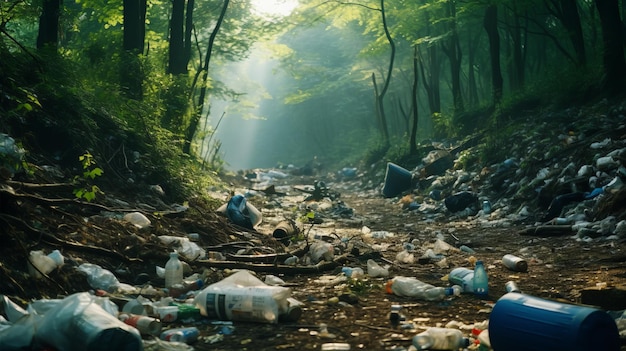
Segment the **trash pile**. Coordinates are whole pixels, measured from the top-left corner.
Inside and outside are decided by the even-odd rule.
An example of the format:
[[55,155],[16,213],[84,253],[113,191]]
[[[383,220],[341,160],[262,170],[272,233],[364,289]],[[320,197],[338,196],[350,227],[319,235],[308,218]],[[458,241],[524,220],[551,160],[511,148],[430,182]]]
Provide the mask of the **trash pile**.
[[[460,167],[473,151],[474,142],[431,150],[419,164],[406,168],[392,162],[375,165],[367,176],[360,168],[348,167],[324,176],[309,169],[260,170],[246,173],[234,189],[209,189],[221,207],[194,202],[167,205],[158,200],[164,190],[152,185],[150,195],[132,203],[106,196],[99,204],[47,197],[44,189],[11,180],[20,167],[6,168],[0,196],[6,209],[0,220],[23,231],[7,234],[8,251],[16,251],[1,268],[0,350],[94,350],[293,349],[347,350],[358,349],[412,350],[618,350],[626,335],[626,307],[607,308],[584,302],[585,294],[605,293],[606,283],[600,280],[591,292],[584,290],[595,282],[569,277],[572,290],[582,296],[582,304],[572,303],[571,294],[551,295],[537,288],[545,271],[563,269],[573,244],[595,244],[611,254],[620,252],[626,230],[623,180],[626,175],[626,148],[623,124],[597,134],[581,129],[550,135],[516,134],[524,148],[513,145],[507,158],[491,165]],[[519,235],[542,239],[566,236],[557,249],[540,240],[512,250],[510,236],[496,243],[467,240],[469,233],[499,230],[517,229]],[[9,136],[1,136],[0,149],[15,164],[21,162],[24,153]],[[49,289],[33,300],[26,292],[38,291]],[[373,207],[366,217],[356,208]]]

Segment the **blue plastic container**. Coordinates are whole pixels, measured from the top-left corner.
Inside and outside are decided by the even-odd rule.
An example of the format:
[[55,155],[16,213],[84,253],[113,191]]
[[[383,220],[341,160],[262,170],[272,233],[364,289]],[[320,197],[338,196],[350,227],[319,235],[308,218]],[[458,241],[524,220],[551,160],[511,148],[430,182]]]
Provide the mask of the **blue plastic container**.
[[387,164],[387,168],[384,182],[384,186],[382,190],[382,194],[386,197],[394,197],[398,195],[404,191],[410,189],[412,185],[412,173],[402,167],[390,162]]
[[615,322],[606,312],[588,307],[566,304],[543,299],[520,293],[508,293],[501,297],[494,306],[489,319],[489,337],[493,351],[620,351],[619,333]]

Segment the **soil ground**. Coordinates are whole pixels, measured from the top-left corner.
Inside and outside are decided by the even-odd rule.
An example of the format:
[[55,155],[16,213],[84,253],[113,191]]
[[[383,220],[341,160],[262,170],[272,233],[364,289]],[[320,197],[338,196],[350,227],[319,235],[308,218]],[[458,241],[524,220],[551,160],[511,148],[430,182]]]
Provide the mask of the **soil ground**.
[[[263,268],[250,264],[262,279],[269,273],[284,279],[293,297],[305,303],[298,321],[273,324],[234,322],[232,333],[216,343],[211,342],[221,327],[204,320],[194,325],[200,329],[202,335],[192,346],[197,350],[319,350],[324,343],[348,343],[352,350],[402,350],[410,347],[412,336],[428,327],[452,325],[461,327],[469,337],[473,325],[488,320],[495,301],[506,292],[504,283],[514,280],[524,293],[561,302],[580,304],[584,290],[606,285],[610,288],[623,286],[626,281],[626,257],[624,241],[596,239],[590,242],[577,241],[569,235],[543,237],[522,235],[527,225],[522,223],[504,225],[500,221],[477,217],[459,218],[445,212],[428,215],[403,209],[396,199],[384,199],[376,189],[363,190],[359,181],[329,183],[328,187],[341,193],[341,201],[354,212],[349,218],[327,218],[312,229],[319,235],[331,237],[349,236],[360,237],[364,226],[374,231],[386,231],[395,235],[382,239],[369,238],[346,252],[336,252],[343,260],[311,274],[289,269]],[[272,238],[273,226],[289,211],[289,205],[302,206],[304,195],[293,188],[294,184],[313,185],[314,178],[296,178],[285,185],[286,195],[268,195],[258,191],[249,201],[264,212],[264,221],[253,231],[230,225],[224,217],[215,215],[207,204],[191,201],[185,213],[144,211],[153,222],[150,228],[140,230],[127,223],[102,216],[103,210],[116,207],[110,198],[101,205],[80,203],[70,200],[53,200],[49,189],[20,187],[18,183],[10,184],[14,191],[3,190],[3,231],[1,293],[24,306],[32,299],[61,297],[74,292],[93,290],[73,267],[84,262],[95,263],[115,272],[123,283],[162,286],[163,281],[155,275],[155,265],[164,266],[170,248],[158,242],[157,235],[184,236],[192,231],[200,234],[199,245],[216,251],[224,243],[246,241],[283,251],[288,251]],[[445,276],[455,267],[471,267],[475,258],[485,261],[489,277],[489,298],[484,301],[466,293],[437,302],[430,302],[387,294],[383,286],[388,278],[364,278],[358,282],[330,286],[314,282],[323,275],[339,275],[343,266],[365,268],[368,257],[389,266],[390,276],[412,276],[436,286],[448,286]],[[446,266],[440,261],[418,261],[412,264],[398,263],[395,258],[406,242],[417,243],[416,258],[435,241],[438,235],[453,246],[466,245],[475,250],[472,254],[453,249],[445,254]],[[50,279],[34,280],[27,275],[25,256],[32,249],[50,250],[59,248],[66,258],[66,266],[49,274]],[[224,277],[224,269],[242,268],[241,263],[189,262],[192,273],[205,273],[210,284]],[[501,264],[502,255],[510,253],[525,257],[530,265],[527,273],[511,272]],[[414,327],[409,329],[391,325],[389,315],[392,303],[402,305],[402,314]],[[620,300],[606,299],[604,309],[625,309],[623,294]],[[135,201],[126,211],[138,209],[141,202]],[[329,335],[319,332],[322,323],[327,325]],[[191,326],[174,322],[165,327]],[[255,185],[239,183],[240,190]],[[339,304],[332,300],[339,296]]]

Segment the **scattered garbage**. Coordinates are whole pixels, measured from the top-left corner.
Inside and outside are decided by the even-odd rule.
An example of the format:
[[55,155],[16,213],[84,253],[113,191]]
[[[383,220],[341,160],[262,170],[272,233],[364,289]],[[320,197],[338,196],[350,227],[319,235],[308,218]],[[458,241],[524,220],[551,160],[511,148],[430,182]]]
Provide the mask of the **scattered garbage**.
[[18,169],[22,168],[22,163],[26,152],[23,148],[19,147],[14,139],[9,135],[4,133],[0,133],[0,168],[7,171],[9,178],[14,176]]
[[53,250],[50,254],[46,255],[40,250],[30,251],[28,265],[29,274],[37,279],[43,278],[42,274],[47,275],[55,269],[61,267],[64,263],[64,259],[62,255],[59,250]]

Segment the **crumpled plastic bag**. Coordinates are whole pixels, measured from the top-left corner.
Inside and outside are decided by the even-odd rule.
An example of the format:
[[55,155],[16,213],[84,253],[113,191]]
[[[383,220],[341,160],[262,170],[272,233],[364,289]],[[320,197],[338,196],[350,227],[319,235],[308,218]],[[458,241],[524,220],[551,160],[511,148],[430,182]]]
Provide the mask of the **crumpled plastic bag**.
[[43,300],[36,300],[28,306],[28,312],[22,309],[3,296],[2,306],[9,319],[8,323],[3,323],[4,328],[0,330],[0,343],[3,351],[8,351],[30,349],[38,349],[45,346],[64,351],[81,351],[85,350],[96,351],[114,350],[129,351],[143,351],[143,344],[139,332],[134,328],[120,321],[115,315],[108,311],[112,303],[108,298],[98,297],[85,292],[71,295],[63,299]]
[[262,221],[262,216],[261,212],[248,202],[243,195],[238,194],[232,197],[228,202],[216,210],[224,214],[235,224],[245,228],[252,229]]
[[88,283],[92,288],[96,289],[100,289],[104,290],[108,292],[113,292],[117,290],[120,285],[120,283],[112,272],[101,267],[97,265],[89,263],[85,263],[76,268],[76,269],[86,274]]
[[189,238],[164,235],[163,236],[159,236],[159,238],[163,244],[169,245],[175,242],[178,246],[176,249],[176,251],[187,259],[192,261],[197,259],[206,258],[206,250],[202,248],[197,244],[189,240]]

